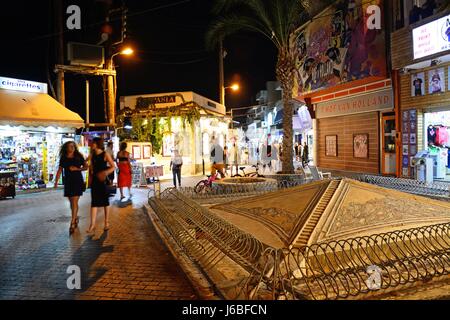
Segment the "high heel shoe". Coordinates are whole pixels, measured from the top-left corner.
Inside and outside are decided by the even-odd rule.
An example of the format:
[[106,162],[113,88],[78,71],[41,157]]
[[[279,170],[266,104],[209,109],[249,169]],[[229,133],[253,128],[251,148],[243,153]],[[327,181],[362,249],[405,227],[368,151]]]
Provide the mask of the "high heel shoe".
[[94,226],[95,227],[91,227],[87,230],[86,231],[87,234],[91,234],[95,233],[95,231],[96,227]]
[[69,235],[72,235],[74,232],[76,228],[76,224],[75,223],[71,223],[70,226],[69,231]]
[[104,231],[109,231],[110,227],[109,223],[107,224],[105,224]]

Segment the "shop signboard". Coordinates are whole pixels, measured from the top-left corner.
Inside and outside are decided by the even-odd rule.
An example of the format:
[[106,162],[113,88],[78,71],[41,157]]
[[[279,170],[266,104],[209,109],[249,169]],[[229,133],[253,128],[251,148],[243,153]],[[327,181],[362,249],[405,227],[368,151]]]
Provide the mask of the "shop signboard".
[[9,90],[26,92],[37,93],[42,93],[46,94],[48,93],[47,84],[43,83],[24,80],[5,77],[0,77],[0,89],[4,89]]
[[444,17],[419,27],[413,29],[413,41],[414,59],[418,59],[435,54],[448,50],[450,50],[450,15]]
[[376,111],[389,110],[393,110],[393,94],[391,89],[371,93],[342,99],[334,100],[316,104],[316,118],[318,119],[359,113]]

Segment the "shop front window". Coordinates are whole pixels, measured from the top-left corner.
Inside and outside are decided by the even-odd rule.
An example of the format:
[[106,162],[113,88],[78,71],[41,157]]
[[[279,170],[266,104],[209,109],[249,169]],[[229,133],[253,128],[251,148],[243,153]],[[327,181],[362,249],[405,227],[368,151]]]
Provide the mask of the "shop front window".
[[386,120],[384,123],[384,149],[385,153],[394,153],[395,151],[395,119],[389,119],[391,120]]

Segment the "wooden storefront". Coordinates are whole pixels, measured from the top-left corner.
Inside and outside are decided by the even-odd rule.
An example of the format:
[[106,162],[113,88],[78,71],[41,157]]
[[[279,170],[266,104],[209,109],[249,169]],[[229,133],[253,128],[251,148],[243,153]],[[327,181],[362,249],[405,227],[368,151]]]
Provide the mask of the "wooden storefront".
[[[350,90],[336,92],[331,95],[313,98],[316,121],[314,133],[317,146],[314,158],[316,165],[325,169],[377,174],[383,173],[382,164],[381,131],[383,115],[388,114],[393,114],[393,94],[390,80],[385,79],[374,83],[352,88],[353,92],[358,92],[351,95]],[[355,147],[358,136],[363,137],[366,142],[364,149],[368,149],[365,155],[355,154]],[[331,151],[327,141],[336,139],[336,150]],[[393,160],[395,166],[395,154]]]
[[[344,116],[321,119],[317,121],[318,127],[317,132],[319,143],[317,161],[320,167],[331,168],[337,170],[372,173],[379,173],[379,116],[378,112],[366,113]],[[354,157],[353,150],[353,138],[355,134],[367,133],[369,137],[368,148],[369,146],[368,158],[363,159]],[[326,156],[326,136],[337,135],[337,156]]]

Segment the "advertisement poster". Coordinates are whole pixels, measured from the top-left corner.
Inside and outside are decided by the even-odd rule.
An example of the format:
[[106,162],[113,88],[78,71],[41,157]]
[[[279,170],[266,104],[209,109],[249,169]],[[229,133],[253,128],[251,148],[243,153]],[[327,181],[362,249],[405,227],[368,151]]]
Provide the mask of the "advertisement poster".
[[413,29],[413,39],[414,59],[417,59],[448,50],[450,47],[450,16],[447,16]]
[[327,88],[338,84],[373,76],[386,76],[385,44],[385,36],[384,27],[379,30],[367,28],[367,21],[369,14],[366,9],[371,5],[379,5],[383,16],[383,1],[379,0],[370,1],[356,0],[352,1],[340,0],[322,14],[322,18],[311,21],[306,28],[299,29],[293,33],[290,43],[298,49],[297,74],[298,83],[296,87],[298,94]]
[[429,93],[432,94],[440,93],[445,92],[445,73],[443,68],[439,68],[437,69],[431,70],[430,69],[428,78],[429,80]]
[[425,95],[425,74],[426,73],[422,72],[421,73],[413,74],[411,76],[411,96],[415,97],[416,96],[420,96]]
[[403,156],[407,156],[409,153],[409,145],[405,144],[403,146]]

